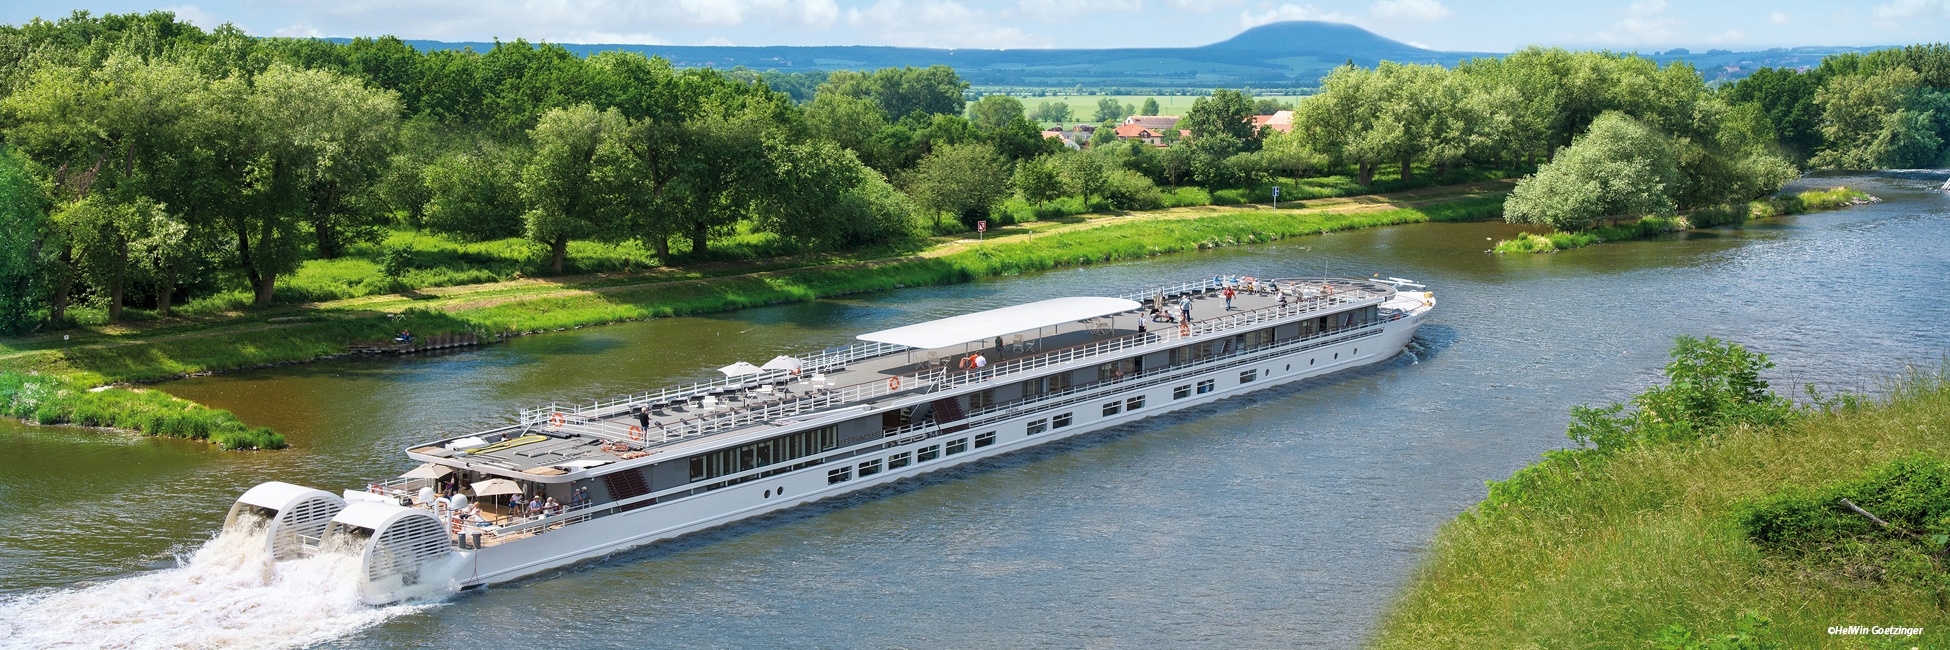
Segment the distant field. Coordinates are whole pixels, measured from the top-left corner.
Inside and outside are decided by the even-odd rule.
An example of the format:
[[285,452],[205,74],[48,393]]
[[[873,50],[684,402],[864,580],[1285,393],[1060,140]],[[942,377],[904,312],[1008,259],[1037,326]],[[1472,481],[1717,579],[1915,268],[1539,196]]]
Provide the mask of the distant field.
[[[1055,95],[1039,97],[1014,95],[1023,102],[1025,111],[1032,112],[1043,102],[1059,102],[1069,104],[1073,122],[1092,123],[1099,100],[1108,97],[1122,103],[1141,108],[1146,98],[1154,98],[1158,101],[1161,114],[1182,116],[1199,96],[1181,95]],[[1293,98],[1287,97],[1279,97],[1284,101],[1291,102]]]

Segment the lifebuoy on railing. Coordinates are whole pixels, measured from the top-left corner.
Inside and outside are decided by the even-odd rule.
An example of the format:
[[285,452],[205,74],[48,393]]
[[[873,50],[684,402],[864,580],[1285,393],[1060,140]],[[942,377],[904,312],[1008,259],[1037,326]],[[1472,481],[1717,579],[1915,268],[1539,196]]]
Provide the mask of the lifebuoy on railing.
[[563,426],[565,422],[565,416],[561,413],[552,413],[550,419],[550,425],[553,427],[559,427]]
[[639,426],[633,424],[630,428],[630,436],[633,441],[639,442],[643,442],[643,429]]
[[901,383],[899,377],[890,377],[887,382],[889,390],[899,390]]
[[795,367],[790,370],[790,375],[796,377],[801,375],[802,369],[798,367]]

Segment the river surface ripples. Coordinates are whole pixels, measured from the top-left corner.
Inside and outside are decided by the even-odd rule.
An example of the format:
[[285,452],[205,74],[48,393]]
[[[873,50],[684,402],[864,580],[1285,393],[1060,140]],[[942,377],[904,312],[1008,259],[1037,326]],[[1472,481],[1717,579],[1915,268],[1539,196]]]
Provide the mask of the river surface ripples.
[[[90,602],[133,608],[74,645],[94,646],[116,631],[141,630],[128,647],[176,644],[485,647],[881,648],[894,647],[1348,647],[1364,640],[1440,525],[1482,497],[1485,486],[1562,445],[1570,406],[1621,399],[1654,381],[1675,335],[1727,337],[1773,356],[1777,389],[1812,382],[1830,390],[1869,390],[1910,364],[1939,365],[1950,344],[1950,197],[1933,190],[1943,173],[1800,180],[1796,187],[1861,186],[1885,203],[1549,255],[1493,256],[1483,250],[1518,230],[1500,223],[1406,225],[933,288],[918,288],[723,314],[590,328],[433,357],[333,362],[191,379],[158,386],[286,433],[291,451],[228,454],[196,443],[0,423],[0,634]],[[1270,390],[771,516],[428,605],[363,613],[288,604],[265,615],[321,617],[293,635],[293,622],[214,635],[177,609],[145,613],[130,592],[199,599],[185,584],[214,570],[197,559],[237,494],[266,479],[337,490],[413,467],[399,450],[412,443],[503,424],[521,406],[610,395],[693,377],[724,364],[846,343],[857,332],[1057,296],[1116,294],[1154,283],[1226,273],[1285,275],[1407,276],[1427,283],[1441,303],[1406,355],[1366,368]],[[251,626],[239,616],[210,616],[208,626]]]

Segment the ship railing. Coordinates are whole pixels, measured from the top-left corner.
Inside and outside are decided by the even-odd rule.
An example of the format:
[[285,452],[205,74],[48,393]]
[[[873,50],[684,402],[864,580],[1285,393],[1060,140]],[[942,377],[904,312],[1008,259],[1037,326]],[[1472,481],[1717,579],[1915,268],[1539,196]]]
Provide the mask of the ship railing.
[[1230,314],[1191,323],[1188,336],[1173,328],[1056,350],[1030,357],[1003,362],[978,370],[926,370],[829,389],[815,389],[811,395],[753,407],[737,407],[727,414],[705,416],[673,424],[653,424],[649,431],[627,422],[568,416],[549,421],[552,430],[648,445],[669,443],[748,427],[759,423],[792,424],[800,416],[866,403],[889,395],[919,391],[938,392],[1116,353],[1151,348],[1163,349],[1185,338],[1288,319],[1304,314],[1377,300],[1376,296],[1348,291],[1343,294],[1305,299],[1286,305]]
[[[823,461],[830,462],[943,435],[946,429],[956,427],[980,427],[992,422],[1019,416],[1028,408],[1048,408],[1068,403],[1081,403],[1104,398],[1090,393],[1110,388],[1128,390],[1184,379],[1164,376],[1205,367],[1246,366],[1258,362],[1257,356],[1321,346],[1380,335],[1390,321],[1378,319],[1354,327],[1260,345],[1134,374],[1121,380],[1111,379],[1084,384],[1038,396],[974,410],[962,420],[951,422],[924,421],[886,431],[880,439],[861,443],[822,454]],[[704,494],[698,482],[607,503],[580,506],[562,514],[520,519],[484,532],[484,546],[544,533],[556,528],[619,512],[640,504],[681,499],[690,495]],[[766,466],[712,478],[711,483],[733,484],[778,468]]]
[[705,396],[762,384],[787,381],[796,376],[824,372],[863,360],[909,350],[904,346],[875,342],[863,342],[823,351],[802,358],[798,373],[791,370],[769,370],[754,374],[723,378],[635,393],[588,403],[556,403],[520,410],[519,420],[522,425],[532,426],[549,424],[553,419],[574,417],[592,420],[625,412],[636,406],[673,403],[695,397]]
[[[586,521],[596,517],[603,509],[587,504],[580,504],[573,507],[564,507],[560,513],[529,516],[511,516],[503,519],[502,523],[482,528],[482,546],[489,546],[517,539],[543,534],[549,531]],[[456,515],[449,515],[450,531],[466,531],[465,523],[459,521]]]

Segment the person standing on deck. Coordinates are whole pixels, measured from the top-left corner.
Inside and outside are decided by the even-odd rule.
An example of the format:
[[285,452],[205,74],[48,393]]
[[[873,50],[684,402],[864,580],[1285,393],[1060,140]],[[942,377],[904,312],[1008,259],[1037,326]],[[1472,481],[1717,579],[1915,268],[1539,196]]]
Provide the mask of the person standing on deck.
[[1222,296],[1224,297],[1226,311],[1230,311],[1234,310],[1233,303],[1233,299],[1237,293],[1229,286],[1223,290]]

